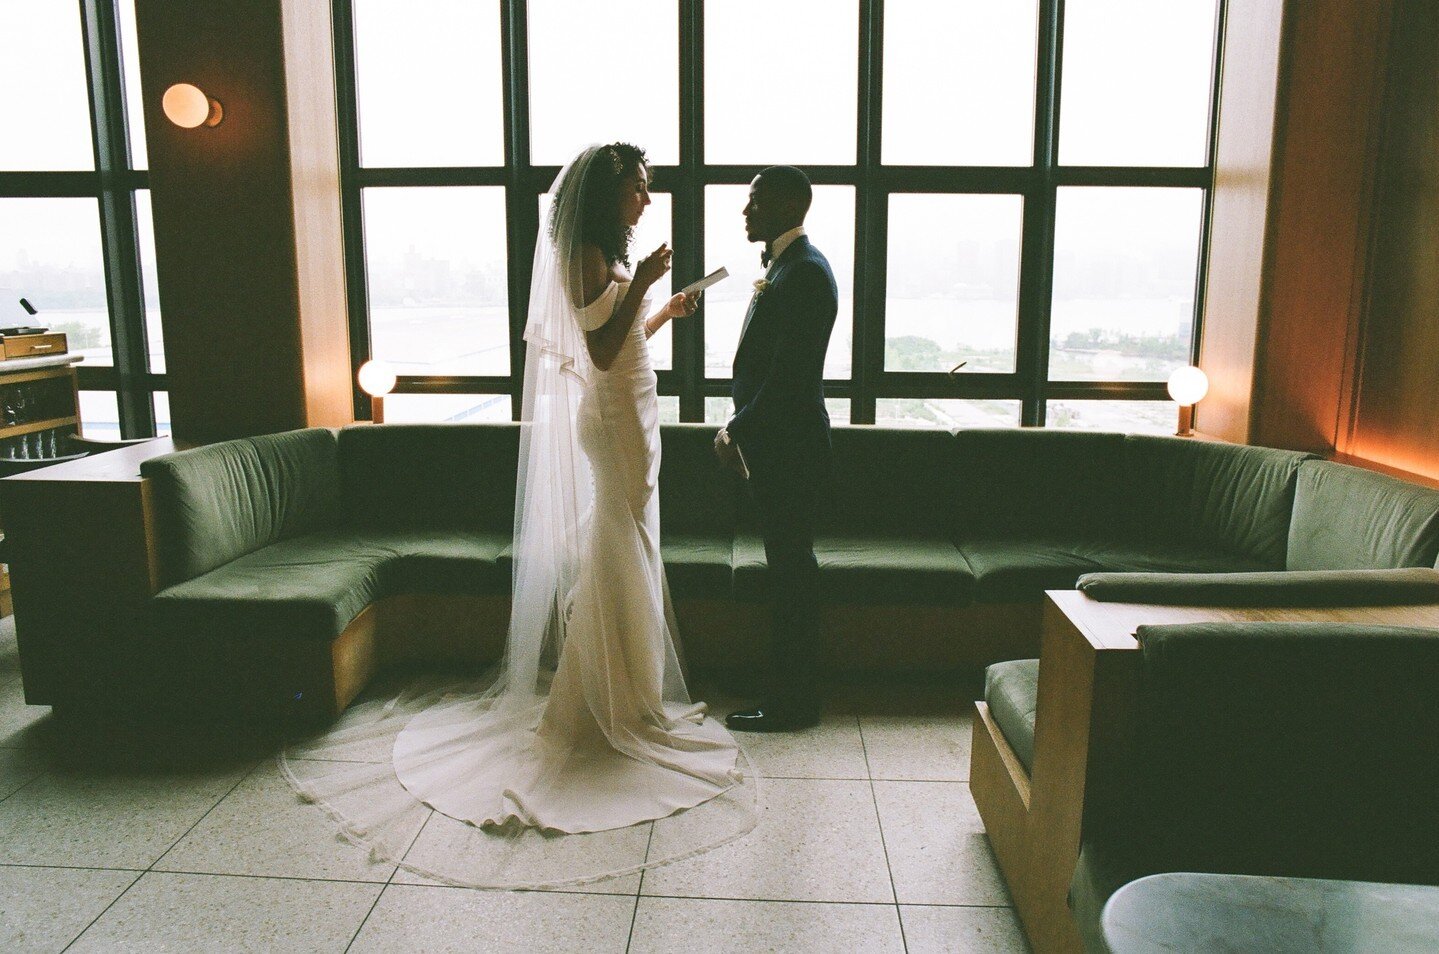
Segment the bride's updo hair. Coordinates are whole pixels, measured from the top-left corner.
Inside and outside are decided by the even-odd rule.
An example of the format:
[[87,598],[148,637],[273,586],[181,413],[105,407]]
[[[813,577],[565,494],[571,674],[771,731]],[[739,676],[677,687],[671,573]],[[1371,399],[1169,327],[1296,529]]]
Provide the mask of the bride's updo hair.
[[[647,175],[648,163],[644,149],[628,143],[618,142],[601,147],[591,163],[583,183],[581,198],[581,241],[598,246],[610,266],[619,261],[629,268],[629,249],[634,229],[622,224],[620,217],[620,204],[623,197],[626,179],[637,170]],[[552,213],[551,229],[553,234],[554,225]]]

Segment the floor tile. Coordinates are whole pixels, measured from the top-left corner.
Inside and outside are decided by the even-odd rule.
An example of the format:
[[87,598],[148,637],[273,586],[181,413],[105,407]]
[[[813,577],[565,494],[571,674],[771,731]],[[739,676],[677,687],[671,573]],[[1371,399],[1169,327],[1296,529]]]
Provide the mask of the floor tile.
[[361,952],[423,951],[427,954],[483,952],[487,954],[538,954],[583,951],[587,954],[618,954],[626,949],[635,903],[632,897],[524,892],[481,891],[461,888],[393,885],[387,888],[350,949],[350,954]]
[[919,904],[1008,905],[1010,901],[967,784],[955,782],[911,782],[875,781],[874,786],[894,887],[899,903]]
[[71,946],[69,952],[242,951],[343,951],[365,919],[383,886],[379,885],[148,872]]
[[[435,812],[404,859],[405,863],[452,880],[468,884],[518,883],[531,884],[558,881],[643,864],[650,839],[650,824],[578,836],[549,837],[530,830],[503,849],[504,855],[496,854],[497,839],[501,837]],[[640,875],[635,873],[588,883],[559,886],[560,891],[633,896],[639,891]],[[402,866],[393,879],[398,884],[436,885],[442,883]],[[496,858],[505,858],[503,867],[496,867]]]
[[7,797],[42,773],[46,763],[41,755],[31,750],[22,748],[0,748],[0,800]]
[[242,770],[219,773],[94,773],[82,774],[47,772],[0,802],[0,862],[119,868],[145,868],[154,862],[212,807],[245,774]]
[[900,912],[909,954],[1028,954],[1030,949],[1013,909],[1006,907],[933,907],[901,905]]
[[[770,900],[892,902],[894,900],[868,781],[765,779],[760,790],[764,808],[758,828],[741,839],[693,858],[647,871],[640,891],[644,895]],[[665,851],[665,844],[684,823],[683,819],[662,819],[655,824],[655,851]]]
[[140,877],[139,872],[29,867],[0,867],[0,950],[16,953],[60,951],[85,929],[116,898]]
[[42,740],[51,722],[51,709],[47,706],[29,706],[24,701],[22,679],[18,673],[0,673],[0,747],[12,747],[34,745]]
[[[396,865],[371,860],[369,850],[339,838],[337,824],[316,805],[302,802],[272,760],[261,765],[215,806],[196,827],[181,839],[155,866],[156,870],[205,873],[386,882]],[[405,844],[416,834],[425,817],[421,814],[411,826]]]
[[969,715],[949,714],[926,716],[895,716],[861,715],[859,719],[870,776],[875,779],[908,780],[968,781],[971,723]]
[[641,897],[630,943],[630,954],[668,954],[675,951],[751,951],[800,952],[862,951],[866,954],[899,954],[905,950],[895,906],[879,904],[825,904],[794,902]]
[[868,779],[863,746],[856,718],[851,715],[825,715],[818,726],[798,731],[777,733],[736,733],[739,741],[761,777]]

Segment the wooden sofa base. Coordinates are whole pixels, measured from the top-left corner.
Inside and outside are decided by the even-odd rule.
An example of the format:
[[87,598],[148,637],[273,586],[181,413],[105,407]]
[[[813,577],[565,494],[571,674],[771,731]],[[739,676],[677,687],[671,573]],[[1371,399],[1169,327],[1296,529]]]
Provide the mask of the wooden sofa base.
[[[142,707],[166,713],[199,712],[288,721],[320,721],[340,714],[379,671],[402,666],[449,665],[485,666],[502,656],[509,619],[509,597],[403,594],[371,603],[329,644],[266,636],[225,645],[197,636],[162,644],[148,643],[132,667],[145,672],[121,676],[118,682],[137,687]],[[977,668],[995,661],[1036,655],[1041,607],[1028,604],[974,604],[968,607],[846,605],[824,607],[821,624],[828,647],[823,664],[839,672],[908,673]],[[766,659],[769,633],[768,608],[761,604],[690,600],[675,605],[687,667],[697,671],[761,667]],[[59,708],[78,708],[89,699],[64,694],[52,701]]]

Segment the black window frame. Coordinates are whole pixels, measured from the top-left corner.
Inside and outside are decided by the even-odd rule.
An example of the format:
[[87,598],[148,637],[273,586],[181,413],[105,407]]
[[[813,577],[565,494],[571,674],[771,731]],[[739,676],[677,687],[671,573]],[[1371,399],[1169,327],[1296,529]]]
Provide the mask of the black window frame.
[[136,191],[149,188],[149,171],[132,168],[117,0],[79,0],[94,162],[94,171],[0,171],[0,198],[94,198],[98,205],[104,275],[113,359],[113,367],[77,365],[77,383],[81,391],[106,391],[115,393],[122,438],[155,436],[154,392],[168,390],[167,375],[150,371],[135,199]]
[[[1018,399],[1022,426],[1044,426],[1048,400],[1169,400],[1165,382],[1048,380],[1057,189],[1071,186],[1179,187],[1201,190],[1201,212],[1189,361],[1197,365],[1202,336],[1215,158],[1218,88],[1227,0],[1217,0],[1204,166],[1191,167],[1063,166],[1058,163],[1059,99],[1065,0],[1038,0],[1038,40],[1032,165],[1019,167],[884,165],[881,160],[884,0],[859,0],[856,158],[853,165],[805,165],[813,183],[855,187],[854,329],[849,380],[825,380],[825,396],[850,400],[852,424],[874,424],[877,400],[891,398]],[[1015,372],[956,375],[884,369],[888,198],[892,193],[1001,193],[1021,196],[1024,201]],[[538,196],[549,188],[560,168],[530,164],[527,0],[501,0],[504,166],[367,168],[360,166],[352,0],[333,0],[345,242],[353,372],[371,357],[361,192],[368,188],[424,186],[504,186],[507,212],[507,265],[511,374],[504,376],[399,376],[396,394],[510,394],[513,418],[519,418],[524,359],[523,333],[534,245],[538,232]],[[762,165],[709,165],[704,162],[704,0],[677,0],[679,37],[679,163],[654,167],[654,190],[671,193],[675,275],[699,275],[704,265],[705,191],[708,185],[747,184]],[[681,421],[704,421],[706,397],[730,395],[729,379],[705,377],[704,304],[693,318],[674,324],[672,368],[657,371],[660,395],[678,397]],[[369,417],[369,399],[354,386],[356,418]]]

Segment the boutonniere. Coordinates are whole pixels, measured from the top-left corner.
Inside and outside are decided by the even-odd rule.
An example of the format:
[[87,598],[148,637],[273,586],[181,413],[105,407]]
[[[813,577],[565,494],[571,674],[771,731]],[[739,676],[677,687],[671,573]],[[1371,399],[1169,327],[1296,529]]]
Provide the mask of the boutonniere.
[[769,289],[771,283],[765,279],[758,279],[753,282],[753,285],[756,296],[761,295]]

